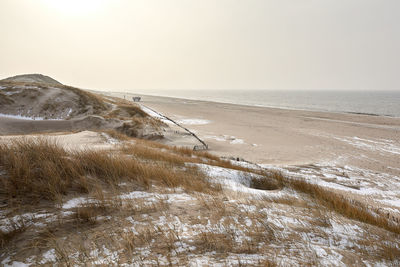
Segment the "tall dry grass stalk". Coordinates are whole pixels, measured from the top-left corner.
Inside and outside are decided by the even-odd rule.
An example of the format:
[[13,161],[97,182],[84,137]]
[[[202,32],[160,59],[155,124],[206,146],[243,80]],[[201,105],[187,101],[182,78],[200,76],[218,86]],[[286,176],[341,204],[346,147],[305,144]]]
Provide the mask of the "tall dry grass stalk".
[[91,105],[93,108],[95,114],[99,114],[103,112],[108,109],[106,102],[105,104],[105,99],[99,95],[91,93],[87,91],[77,88],[70,86],[63,85],[59,86],[56,87],[58,87],[72,92],[79,96],[79,106],[83,109],[88,106]]
[[368,208],[364,203],[350,199],[340,194],[318,185],[308,182],[304,179],[300,178],[293,179],[285,177],[280,173],[276,172],[271,174],[271,177],[279,181],[283,184],[301,192],[308,194],[325,206],[338,213],[355,220],[382,228],[397,234],[400,234],[400,224],[391,220]]
[[69,192],[87,193],[98,183],[104,183],[115,188],[123,181],[133,182],[138,188],[147,189],[152,184],[158,184],[170,187],[182,187],[187,190],[200,191],[214,190],[214,186],[210,184],[204,174],[198,171],[196,167],[183,167],[182,159],[167,152],[147,150],[140,146],[130,151],[136,156],[133,158],[125,153],[106,151],[89,151],[69,152],[54,143],[44,139],[23,139],[14,141],[11,145],[0,144],[0,167],[7,173],[0,178],[1,185],[0,192],[11,199],[17,197],[24,199],[35,199],[58,200]]
[[8,221],[8,225],[7,230],[0,229],[0,249],[5,247],[13,238],[24,232],[27,228],[24,219],[20,217],[19,219],[14,219],[16,220],[9,219]]
[[80,189],[79,183],[73,183],[79,180],[83,172],[79,164],[75,164],[74,160],[68,158],[68,153],[61,147],[44,139],[34,140],[23,139],[19,140],[14,140],[12,145],[0,144],[0,164],[6,173],[6,178],[1,178],[2,187],[1,192],[7,195],[11,198],[21,196],[29,198],[56,200],[60,194],[66,194],[67,188],[75,186]]
[[138,116],[144,118],[149,116],[148,114],[141,109],[138,105],[134,104],[122,104],[118,105],[118,108],[124,112],[126,112],[130,117],[134,117]]
[[[262,170],[258,170],[244,167],[233,164],[230,160],[226,160],[219,157],[208,152],[200,151],[194,151],[191,149],[186,147],[182,147],[170,146],[148,140],[138,139],[134,139],[136,144],[132,144],[126,145],[122,150],[127,153],[136,154],[145,158],[147,157],[150,159],[156,159],[162,161],[170,162],[174,162],[178,164],[187,163],[205,163],[212,166],[216,166],[246,172],[258,174],[263,176],[267,173]],[[270,177],[269,173],[266,177]]]

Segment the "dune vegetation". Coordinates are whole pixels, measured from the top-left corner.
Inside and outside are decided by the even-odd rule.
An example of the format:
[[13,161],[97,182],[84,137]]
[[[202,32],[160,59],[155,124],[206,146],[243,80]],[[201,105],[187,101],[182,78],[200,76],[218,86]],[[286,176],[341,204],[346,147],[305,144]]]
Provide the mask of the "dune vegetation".
[[[69,150],[45,139],[21,139],[0,146],[0,200],[3,204],[0,235],[1,256],[4,264],[12,260],[37,264],[56,264],[68,266],[89,264],[100,265],[200,265],[204,264],[278,266],[287,263],[305,265],[333,264],[339,262],[331,258],[341,254],[341,261],[357,265],[366,262],[396,263],[400,256],[400,250],[398,246],[399,224],[369,210],[361,204],[302,180],[291,180],[276,172],[269,172],[250,164],[239,164],[230,160],[217,157],[207,152],[197,152],[187,148],[173,147],[146,140],[134,139],[115,131],[108,131],[109,135],[120,140],[113,150]],[[229,179],[236,179],[245,190],[241,192],[236,191],[223,182],[225,172]]]

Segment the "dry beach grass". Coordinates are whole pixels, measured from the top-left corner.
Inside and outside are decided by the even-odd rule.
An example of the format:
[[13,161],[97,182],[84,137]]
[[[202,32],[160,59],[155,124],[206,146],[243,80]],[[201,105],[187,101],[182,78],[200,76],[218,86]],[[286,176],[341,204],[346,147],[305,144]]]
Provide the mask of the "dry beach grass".
[[[188,150],[137,139],[128,139],[135,142],[123,143],[118,149],[111,151],[68,151],[44,139],[32,140],[20,140],[0,147],[1,189],[1,201],[6,204],[10,224],[7,231],[0,230],[2,253],[20,252],[14,257],[31,256],[53,250],[55,263],[69,266],[100,262],[105,256],[109,262],[114,256],[114,264],[161,265],[186,265],[193,260],[194,255],[208,255],[210,262],[241,265],[273,266],[282,261],[283,252],[272,244],[285,244],[290,247],[295,243],[302,243],[301,232],[320,229],[329,229],[340,216],[368,223],[373,226],[358,224],[375,235],[355,241],[359,257],[369,260],[396,261],[400,251],[393,241],[398,237],[388,235],[383,228],[396,233],[398,228],[387,226],[392,224],[381,219],[374,221],[364,216],[369,210],[361,210],[350,200],[327,192],[304,181],[292,181],[277,173],[268,173],[262,170],[240,167],[207,153]],[[300,193],[296,198],[287,197],[227,201],[231,196],[217,184],[210,183],[206,175],[192,164],[206,163],[228,170],[231,165],[234,171],[249,172],[260,176],[252,187],[267,190],[282,188],[292,188]],[[313,212],[313,216],[309,219],[310,226],[291,226],[290,234],[265,219],[272,215],[265,215],[263,210],[269,205],[292,211],[301,220],[300,214]],[[55,218],[47,222],[22,216],[27,212],[45,212]],[[132,192],[158,196],[150,202],[146,197],[129,199],[121,197]],[[66,207],[70,200],[79,197],[86,201],[59,213],[59,207]],[[184,202],[168,200],[177,193],[188,194]],[[320,260],[316,258],[300,259],[299,263],[313,265]],[[370,250],[377,241],[382,243],[377,252],[371,255]],[[179,221],[193,232],[189,235],[175,220]],[[252,260],[238,255],[264,255]],[[43,223],[45,227],[35,227],[31,220]],[[333,215],[324,211],[324,207],[329,207]],[[44,259],[37,257],[35,261],[39,263]],[[143,250],[150,251],[150,254],[141,254]],[[325,232],[318,232],[322,236],[326,236]],[[298,198],[304,193],[303,200]]]

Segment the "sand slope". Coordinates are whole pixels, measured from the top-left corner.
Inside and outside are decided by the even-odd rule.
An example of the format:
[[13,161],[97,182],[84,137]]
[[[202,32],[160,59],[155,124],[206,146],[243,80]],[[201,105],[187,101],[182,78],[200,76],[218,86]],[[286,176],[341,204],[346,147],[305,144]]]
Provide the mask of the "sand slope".
[[68,119],[90,115],[99,114],[110,108],[107,104],[84,91],[71,87],[61,85],[11,82],[0,82],[0,112],[2,114],[18,115],[18,116],[41,119]]
[[128,102],[111,100],[74,87],[64,85],[50,77],[38,74],[29,74],[11,77],[0,81],[0,134],[25,134],[47,132],[114,129],[135,137],[154,138],[155,136],[162,137],[159,127],[159,122],[155,119],[150,117],[137,106]]

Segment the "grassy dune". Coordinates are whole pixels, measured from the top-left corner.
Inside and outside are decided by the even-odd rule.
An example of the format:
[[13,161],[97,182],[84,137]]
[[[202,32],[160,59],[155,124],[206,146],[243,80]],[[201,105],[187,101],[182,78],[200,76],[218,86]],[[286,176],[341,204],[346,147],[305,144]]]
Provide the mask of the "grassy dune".
[[[31,264],[56,263],[65,266],[92,264],[108,265],[114,264],[158,265],[186,265],[207,256],[206,264],[273,266],[279,266],[287,260],[302,265],[320,265],[325,259],[311,250],[313,242],[303,240],[306,233],[332,243],[326,249],[341,253],[343,260],[356,265],[365,261],[370,262],[396,263],[400,255],[398,244],[399,224],[375,213],[362,204],[303,180],[288,179],[279,173],[267,172],[260,168],[243,167],[205,152],[196,152],[186,148],[173,147],[149,141],[130,138],[114,130],[107,133],[122,142],[111,151],[101,150],[69,151],[45,139],[17,140],[10,144],[0,145],[0,201],[5,204],[2,222],[7,224],[7,230],[0,228],[0,255],[10,255],[20,262],[32,257]],[[263,192],[273,192],[255,198],[247,193],[240,194],[226,191],[220,183],[211,182],[210,176],[199,167],[205,165],[232,173],[242,173],[249,182],[249,188]],[[340,245],[343,239],[343,234],[336,233],[338,223],[360,230],[348,236],[350,246],[346,249]],[[46,254],[52,254],[50,262]]]

